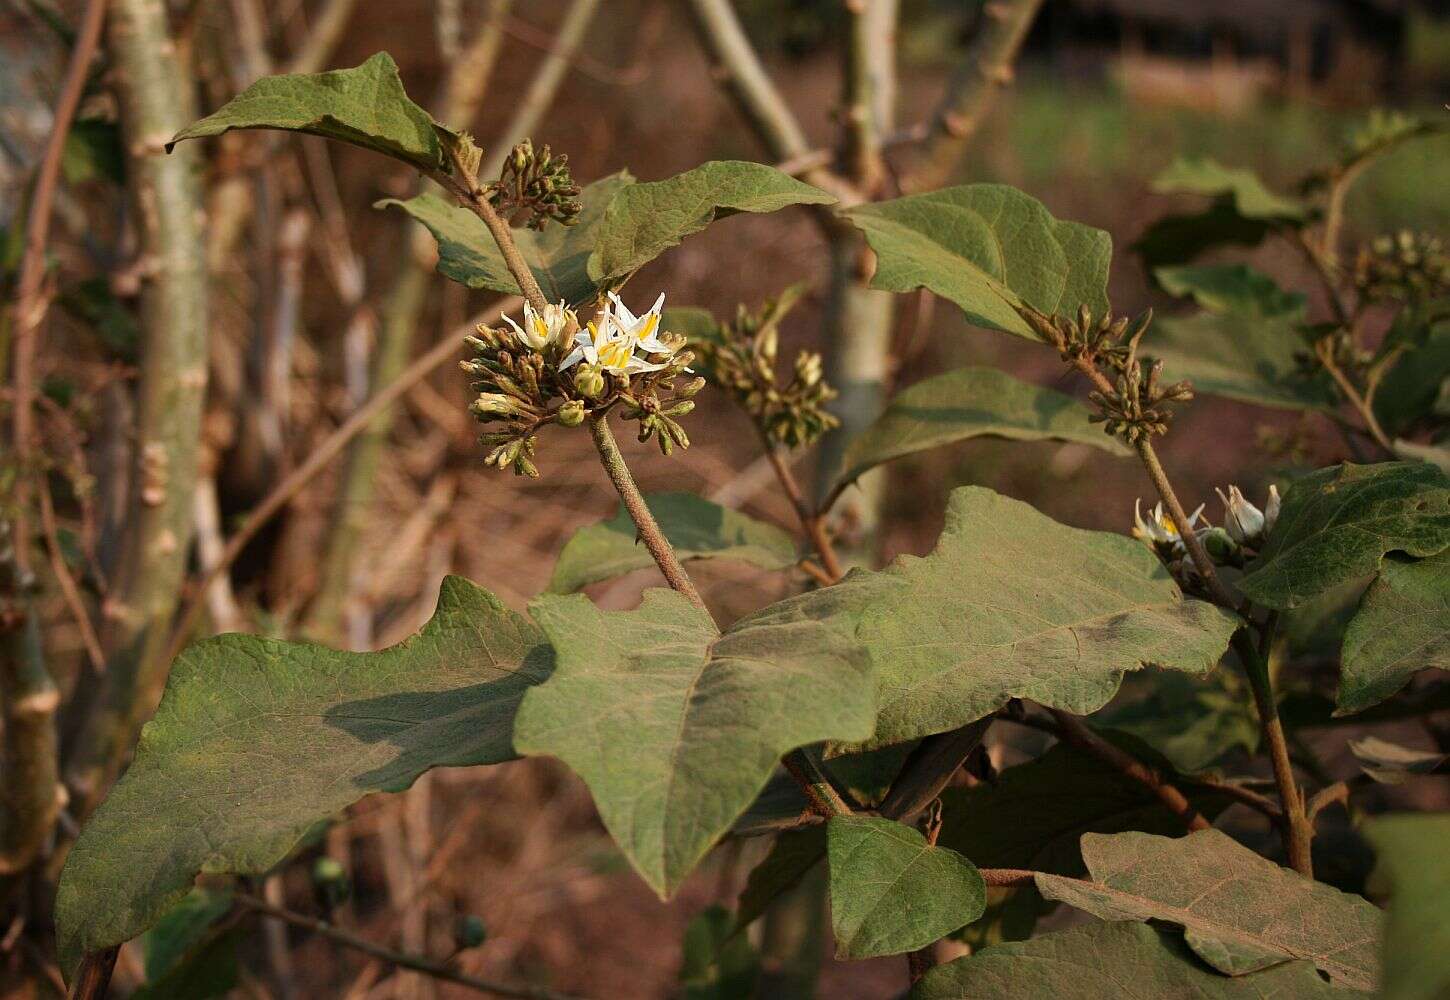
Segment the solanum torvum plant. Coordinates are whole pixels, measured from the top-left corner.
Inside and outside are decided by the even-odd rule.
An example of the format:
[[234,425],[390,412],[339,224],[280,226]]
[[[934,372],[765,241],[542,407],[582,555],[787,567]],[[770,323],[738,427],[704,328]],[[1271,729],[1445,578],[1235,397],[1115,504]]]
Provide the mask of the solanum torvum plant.
[[[1450,816],[1366,818],[1362,830],[1381,858],[1380,905],[1316,880],[1315,827],[1325,807],[1350,805],[1365,783],[1438,768],[1441,760],[1368,736],[1353,745],[1371,778],[1326,779],[1312,749],[1358,713],[1411,720],[1443,704],[1444,688],[1410,683],[1420,669],[1450,665],[1450,480],[1444,439],[1450,348],[1450,259],[1431,235],[1391,235],[1343,261],[1338,246],[1344,189],[1372,158],[1430,127],[1386,119],[1295,196],[1274,194],[1250,174],[1203,161],[1177,164],[1159,184],[1213,200],[1205,215],[1154,228],[1140,246],[1163,288],[1199,310],[1163,319],[1115,315],[1105,294],[1112,249],[1105,232],[1055,218],[1036,200],[1006,185],[971,184],[841,209],[830,194],[762,164],[716,161],[650,184],[623,173],[576,185],[565,156],[521,143],[496,177],[479,177],[479,149],[407,99],[391,58],[379,54],[353,70],[263,79],[174,141],[245,129],[289,129],[356,144],[411,164],[437,188],[406,201],[386,200],[431,230],[447,278],[518,297],[468,339],[465,371],[485,464],[548,480],[551,435],[588,434],[623,507],[619,521],[583,530],[564,547],[551,587],[519,614],[470,581],[447,579],[433,619],[410,641],[370,654],[233,634],[201,639],[182,651],[129,770],[85,828],[66,863],[56,910],[61,951],[70,967],[139,935],[198,893],[222,899],[212,918],[256,904],[244,884],[293,858],[319,826],[369,792],[402,790],[433,766],[492,766],[527,754],[558,757],[587,784],[604,825],[641,879],[668,898],[718,845],[773,838],[734,912],[706,911],[688,936],[688,996],[750,996],[755,974],[748,927],[772,901],[824,863],[837,954],[846,960],[899,955],[914,998],[1199,997],[1444,996],[1450,972],[1428,929],[1444,919]],[[876,256],[875,287],[898,293],[924,288],[961,308],[972,325],[1038,342],[1087,385],[1086,401],[982,366],[944,372],[904,389],[849,447],[835,483],[817,501],[793,479],[791,451],[810,447],[836,422],[818,354],[779,355],[796,288],[723,321],[628,281],[641,267],[722,215],[812,205],[860,231]],[[955,489],[940,538],[928,555],[847,570],[833,532],[832,506],[863,473],[900,457],[976,436],[1079,442],[1103,460],[1141,464],[1145,495],[1117,532],[1078,530],[985,487]],[[1154,446],[1199,391],[1303,410],[1336,424],[1361,460],[1203,498],[1182,496]],[[613,432],[624,425],[668,455],[687,446],[697,396],[722,392],[748,415],[799,518],[793,533],[687,494],[642,495]],[[1189,262],[1226,231],[1237,242],[1281,236],[1305,254],[1325,283],[1331,314],[1311,321],[1305,299],[1242,265]],[[790,577],[795,595],[730,622],[717,621],[685,565],[696,557],[741,559]],[[1058,741],[1039,759],[992,774],[979,750],[992,724],[1043,729]],[[630,611],[603,611],[578,590],[652,560],[667,582]],[[1289,627],[1318,629],[1339,651],[1336,701],[1300,678]],[[1034,935],[1036,917],[1060,903],[1101,919]],[[1213,825],[1231,807],[1264,836],[1241,841]],[[952,935],[973,945],[966,956],[937,966],[932,946]],[[1137,698],[1115,700],[1130,673]]]

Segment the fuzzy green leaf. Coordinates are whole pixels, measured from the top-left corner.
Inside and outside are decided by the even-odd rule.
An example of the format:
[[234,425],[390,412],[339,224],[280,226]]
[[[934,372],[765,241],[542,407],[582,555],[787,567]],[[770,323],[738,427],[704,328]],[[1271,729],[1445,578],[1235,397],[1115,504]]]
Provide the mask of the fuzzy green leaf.
[[434,119],[406,95],[394,61],[386,52],[378,52],[356,68],[305,75],[283,75],[260,78],[216,112],[179,131],[167,145],[167,151],[182,140],[213,136],[235,129],[272,129],[308,133],[353,144],[388,155],[424,169],[445,169],[444,148]]
[[[782,570],[794,566],[798,558],[795,543],[790,533],[689,493],[664,493],[649,495],[645,501],[681,560],[734,559],[772,570]],[[637,541],[637,527],[622,506],[613,518],[581,529],[564,545],[547,589],[553,593],[574,592],[589,584],[655,565],[645,545]]]
[[1081,714],[1097,710],[1115,694],[1123,673],[1150,664],[1201,674],[1212,668],[1226,647],[1238,618],[1203,602],[1185,599],[1163,566],[1143,545],[1126,536],[1068,528],[1020,502],[979,487],[963,487],[952,493],[938,547],[927,558],[902,557],[882,572],[853,571],[842,583],[786,600],[754,614],[735,627],[803,619],[821,621],[869,651],[878,675],[880,712],[872,745],[884,745],[955,729],[989,714],[1019,696]]
[[1124,684],[1125,697],[1121,697],[1094,718],[1094,724],[1133,736],[1148,744],[1178,771],[1190,774],[1205,771],[1233,751],[1257,752],[1261,732],[1251,698],[1238,674],[1220,669],[1205,679],[1170,673],[1140,675]]
[[1287,1000],[1348,1000],[1353,994],[1322,981],[1310,962],[1291,962],[1252,975],[1229,978],[1205,969],[1175,935],[1138,924],[1098,924],[1045,935],[1031,940],[990,946],[978,953],[930,970],[910,994],[911,1000],[1099,1000]]
[[1222,198],[1233,205],[1243,218],[1269,222],[1302,225],[1310,219],[1310,207],[1302,201],[1270,191],[1252,171],[1244,168],[1229,168],[1209,158],[1180,158],[1155,178],[1152,187],[1159,193],[1185,193]]
[[[588,275],[588,262],[606,208],[617,194],[635,182],[625,171],[586,185],[579,198],[582,208],[573,226],[548,225],[541,231],[513,229],[514,240],[547,299],[579,305],[597,298],[601,288]],[[398,207],[428,228],[439,246],[438,272],[468,287],[520,294],[518,284],[509,272],[490,232],[474,213],[430,192],[407,200],[383,199],[375,207]]]
[[1295,481],[1285,495],[1281,513],[1260,556],[1239,583],[1239,588],[1254,601],[1278,609],[1294,608],[1340,584],[1377,572],[1386,553],[1403,552],[1415,557],[1433,556],[1450,546],[1450,476],[1428,463],[1391,462],[1371,465],[1345,464],[1318,470]]
[[635,271],[687,237],[706,228],[714,219],[737,213],[770,213],[792,205],[834,203],[835,197],[767,165],[745,161],[711,161],[662,181],[634,184],[621,191],[606,210],[588,267],[589,278],[602,287],[615,287]]
[[431,767],[495,763],[514,758],[513,715],[525,690],[543,680],[552,669],[552,653],[533,624],[466,580],[446,579],[435,614],[418,635],[379,653],[353,653],[247,635],[223,635],[193,644],[175,661],[157,714],[144,728],[134,762],[83,830],[66,861],[55,904],[60,954],[68,964],[85,952],[125,942],[146,929],[189,891],[198,872],[262,874],[283,860],[316,825],[373,791],[401,791]]
[[[943,821],[938,843],[959,852],[982,867],[1030,869],[1075,877],[1086,872],[1078,840],[1087,831],[1101,834],[1137,831],[1170,835],[1182,832],[1183,824],[1151,790],[1100,759],[1061,742],[1035,760],[1003,770],[995,783],[968,788],[951,788],[942,794]],[[1187,788],[1190,803],[1210,820],[1231,803],[1222,793]],[[1135,756],[1150,761],[1171,779],[1174,773],[1166,761],[1156,760],[1150,749],[1117,734],[1106,734],[1115,742],[1122,742]]]
[[1450,993],[1450,920],[1447,911],[1450,889],[1450,812],[1425,815],[1400,814],[1379,817],[1366,821],[1363,832],[1377,853],[1376,880],[1389,883],[1390,899],[1384,939],[1382,1000],[1441,1000]]
[[1309,349],[1298,329],[1306,320],[1304,296],[1284,292],[1268,277],[1245,266],[1236,264],[1159,268],[1154,275],[1169,293],[1192,298],[1204,311],[1192,315],[1157,319],[1145,339],[1145,351],[1164,360],[1168,379],[1188,378],[1198,391],[1266,406],[1296,409],[1328,409],[1336,400],[1327,377],[1302,373],[1296,355]]
[[1090,422],[1091,410],[1063,393],[1023,382],[998,369],[969,367],[947,372],[914,384],[894,397],[884,412],[847,447],[841,484],[852,482],[871,468],[910,454],[975,437],[992,436],[1015,440],[1060,440],[1090,445],[1115,454],[1130,454],[1126,446]]
[[831,916],[838,958],[861,959],[902,953],[924,947],[980,917],[985,907],[985,884],[975,865],[954,851],[929,844],[919,830],[887,819],[861,816],[837,816],[827,823]]
[[605,613],[580,595],[539,597],[530,609],[556,650],[559,665],[549,681],[525,697],[516,721],[516,742],[522,752],[555,755],[576,771],[590,788],[604,824],[641,875],[660,894],[667,897],[764,788],[784,752],[823,740],[858,740],[870,735],[875,710],[870,666],[861,651],[816,622],[741,623],[720,635],[707,614],[673,591],[649,590],[637,611]]
[[1273,864],[1218,830],[1209,829],[1176,839],[1141,833],[1085,834],[1080,847],[1091,876],[1087,881],[1040,873],[1034,878],[1041,894],[1108,920],[1159,921],[1182,926],[1188,946],[1207,963],[1230,977],[1248,974],[1290,961],[1308,960],[1337,983],[1356,990],[1374,990],[1379,976],[1378,944],[1382,927],[1382,913],[1367,901]]
[[975,183],[853,208],[843,214],[862,231],[877,256],[877,269],[871,286],[901,293],[924,287],[960,306],[973,324],[1037,339],[1015,309],[1024,303],[1046,314],[1073,314],[1084,304],[1098,315],[1107,309],[1107,281],[1112,241],[1107,233],[1080,224],[1055,220],[1041,203],[1011,186]]
[[1450,669],[1450,548],[1432,557],[1414,561],[1392,558],[1384,560],[1379,576],[1366,593],[1345,634],[1336,714],[1351,714],[1373,706],[1398,692],[1418,670],[1428,668]]
[[1216,247],[1228,245],[1250,247],[1259,245],[1272,230],[1272,226],[1264,221],[1245,218],[1231,204],[1215,203],[1200,212],[1167,215],[1156,220],[1130,248],[1139,255],[1145,268],[1150,271],[1158,267],[1188,263],[1207,251]]

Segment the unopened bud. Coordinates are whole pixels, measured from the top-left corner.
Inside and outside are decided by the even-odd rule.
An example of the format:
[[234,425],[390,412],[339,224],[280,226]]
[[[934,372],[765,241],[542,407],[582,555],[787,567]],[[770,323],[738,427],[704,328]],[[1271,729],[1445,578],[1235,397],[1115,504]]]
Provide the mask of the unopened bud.
[[513,413],[516,407],[513,401],[510,397],[497,393],[481,393],[470,405],[469,410],[478,416],[501,415],[507,415]]
[[574,377],[574,386],[587,398],[596,399],[603,395],[606,390],[606,381],[602,370],[596,365],[581,365]]
[[1239,547],[1226,530],[1220,527],[1214,527],[1203,534],[1202,541],[1206,550],[1214,561],[1221,564],[1233,560]]
[[560,425],[566,427],[577,427],[583,422],[586,412],[583,401],[572,400],[565,403],[558,411],[557,420]]

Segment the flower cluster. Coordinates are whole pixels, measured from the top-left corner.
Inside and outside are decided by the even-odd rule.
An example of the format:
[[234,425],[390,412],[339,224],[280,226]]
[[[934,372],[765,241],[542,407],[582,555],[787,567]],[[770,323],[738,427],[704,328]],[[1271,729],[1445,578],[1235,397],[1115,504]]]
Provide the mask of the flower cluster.
[[758,313],[751,313],[741,304],[734,321],[719,328],[710,338],[697,340],[691,345],[698,350],[713,380],[730,391],[771,443],[793,447],[807,446],[840,423],[824,406],[838,394],[822,378],[821,355],[805,350],[797,354],[788,380],[776,374],[780,323],[804,291],[802,286],[793,286],[776,298],[767,301]]
[[1450,294],[1450,256],[1441,239],[1431,234],[1403,230],[1396,234],[1380,236],[1360,249],[1354,275],[1356,285],[1364,296],[1371,300],[1395,300],[1422,302]]
[[639,421],[641,442],[655,435],[663,452],[668,455],[674,446],[688,447],[688,439],[676,419],[693,409],[692,398],[705,382],[695,377],[676,385],[693,358],[681,338],[660,330],[663,293],[645,314],[637,316],[613,292],[590,321],[581,325],[577,313],[562,302],[537,310],[525,304],[522,324],[505,316],[506,327],[479,326],[477,335],[466,339],[475,356],[461,363],[477,394],[469,408],[489,429],[479,440],[488,450],[485,462],[499,468],[512,467],[518,475],[538,476],[534,460],[537,433],[547,425],[579,426],[589,414],[601,414],[618,404],[626,418]]
[[1091,391],[1088,398],[1099,407],[1093,421],[1104,423],[1106,432],[1133,444],[1152,435],[1166,433],[1172,416],[1170,404],[1188,401],[1193,397],[1192,385],[1185,381],[1162,385],[1163,361],[1152,360],[1145,369],[1137,354],[1141,339],[1152,322],[1151,309],[1134,321],[1106,312],[1095,320],[1085,304],[1074,318],[1046,315],[1026,306],[1019,313],[1037,334],[1058,350],[1063,360],[1090,371],[1099,370],[1111,389]]
[[[1261,548],[1277,520],[1280,509],[1280,497],[1276,486],[1270,485],[1263,510],[1248,501],[1238,486],[1230,485],[1227,492],[1216,490],[1224,509],[1223,526],[1215,527],[1203,516],[1204,508],[1202,504],[1188,516],[1188,525],[1216,565],[1243,566],[1249,555]],[[1148,545],[1167,566],[1175,578],[1187,585],[1197,585],[1202,582],[1177,527],[1159,502],[1144,516],[1140,500],[1135,502],[1133,536]]]
[[578,197],[581,191],[569,172],[567,154],[553,155],[547,144],[536,152],[530,140],[526,139],[514,147],[502,168],[499,180],[490,186],[489,200],[502,216],[509,217],[521,212],[528,212],[527,225],[536,230],[541,230],[549,220],[568,226],[577,223],[581,207]]

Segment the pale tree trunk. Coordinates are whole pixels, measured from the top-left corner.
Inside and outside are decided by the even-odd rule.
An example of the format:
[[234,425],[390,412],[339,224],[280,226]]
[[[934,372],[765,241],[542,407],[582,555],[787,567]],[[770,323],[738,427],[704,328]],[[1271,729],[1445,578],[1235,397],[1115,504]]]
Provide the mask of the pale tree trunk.
[[141,722],[153,711],[170,665],[163,659],[185,574],[191,541],[207,358],[206,271],[196,146],[184,146],[168,156],[163,145],[196,116],[189,74],[179,61],[162,0],[110,0],[108,44],[128,163],[127,173],[144,279],[141,300],[142,336],[130,507],[120,566],[107,602],[109,668],[82,735],[71,777],[90,806],[119,767]]

